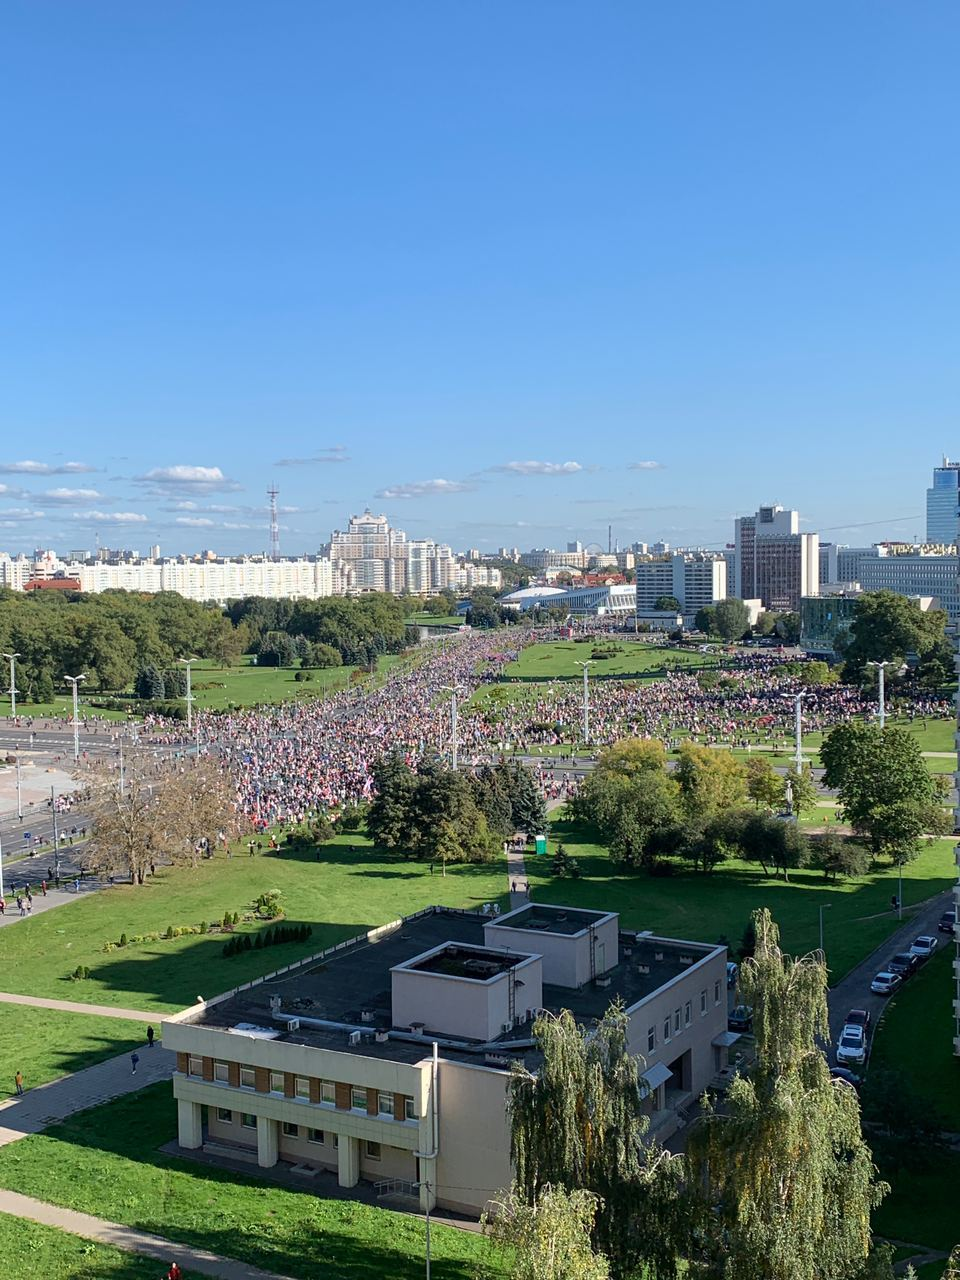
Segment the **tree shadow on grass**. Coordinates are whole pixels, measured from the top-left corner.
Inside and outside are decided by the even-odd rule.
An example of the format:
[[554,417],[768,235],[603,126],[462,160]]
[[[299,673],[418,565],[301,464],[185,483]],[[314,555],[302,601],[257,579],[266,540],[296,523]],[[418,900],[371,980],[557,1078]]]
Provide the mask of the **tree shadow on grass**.
[[[23,1192],[295,1278],[335,1280],[418,1280],[423,1274],[423,1224],[418,1218],[346,1200],[325,1200],[309,1189],[282,1188],[257,1178],[164,1155],[159,1148],[176,1137],[176,1109],[170,1084],[162,1083],[95,1108],[0,1151],[0,1183]],[[437,1280],[472,1280],[486,1246],[475,1234],[437,1227],[432,1234],[433,1273]]]

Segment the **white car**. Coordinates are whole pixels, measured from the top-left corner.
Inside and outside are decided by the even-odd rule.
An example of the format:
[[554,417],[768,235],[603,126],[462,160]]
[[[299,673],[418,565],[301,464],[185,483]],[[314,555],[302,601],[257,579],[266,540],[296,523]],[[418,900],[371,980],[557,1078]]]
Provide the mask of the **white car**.
[[866,1059],[866,1042],[863,1027],[855,1024],[847,1024],[842,1030],[836,1050],[836,1058],[838,1065],[845,1065],[850,1063],[863,1064]]
[[915,939],[909,950],[910,954],[916,956],[921,961],[929,958],[933,953],[937,947],[938,943],[936,936],[924,935]]
[[871,984],[871,992],[883,995],[890,995],[901,985],[902,981],[900,976],[888,971],[881,971],[876,975]]

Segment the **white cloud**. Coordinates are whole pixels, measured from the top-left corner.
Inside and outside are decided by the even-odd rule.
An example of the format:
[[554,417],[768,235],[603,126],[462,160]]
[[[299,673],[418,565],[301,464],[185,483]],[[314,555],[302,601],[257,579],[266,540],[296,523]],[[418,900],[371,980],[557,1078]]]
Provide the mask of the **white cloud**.
[[215,521],[206,517],[188,517],[182,516],[176,518],[174,523],[180,526],[195,528],[206,528],[215,526]]
[[663,464],[659,462],[650,460],[646,460],[629,464],[627,469],[634,471],[646,471],[663,469]]
[[332,447],[321,449],[314,455],[308,457],[290,458],[283,458],[276,461],[274,465],[280,467],[291,467],[329,463],[341,463],[351,461],[346,452],[345,446],[337,445]]
[[456,494],[470,491],[470,486],[464,483],[451,481],[444,479],[429,480],[389,486],[376,492],[375,497],[379,499],[406,499],[422,496]]
[[92,524],[138,524],[147,522],[147,515],[131,512],[114,512],[110,513],[94,510],[87,512],[73,512],[70,518],[74,521]]
[[25,460],[20,462],[0,463],[0,474],[19,474],[44,476],[62,474],[72,474],[87,473],[95,471],[94,467],[78,462],[69,462],[54,465],[33,460]]
[[177,464],[172,466],[152,469],[141,476],[135,477],[137,483],[149,485],[159,492],[168,492],[205,493],[217,491],[237,491],[241,486],[225,476],[219,467],[215,467],[181,464]]
[[7,522],[24,522],[36,520],[40,520],[45,518],[45,512],[29,508],[10,508],[0,511],[0,518]]
[[569,461],[561,463],[538,461],[512,461],[489,469],[493,471],[513,474],[530,475],[557,476],[575,474],[584,470],[582,465],[574,461]]
[[61,487],[43,493],[37,496],[42,500],[48,503],[61,504],[68,504],[91,501],[102,501],[105,495],[94,489],[77,489]]
[[21,499],[29,496],[27,491],[20,488],[0,483],[0,497],[4,497],[10,499]]

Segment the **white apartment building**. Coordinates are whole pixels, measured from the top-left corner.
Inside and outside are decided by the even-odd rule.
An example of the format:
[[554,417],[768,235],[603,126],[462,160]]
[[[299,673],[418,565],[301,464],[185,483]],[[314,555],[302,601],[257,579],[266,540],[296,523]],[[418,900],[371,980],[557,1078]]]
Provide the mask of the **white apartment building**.
[[[585,550],[574,550],[560,551],[543,548],[535,548],[521,554],[519,558],[520,563],[535,570],[542,571],[548,568],[570,568],[585,569],[591,557]],[[580,544],[570,544],[575,546]]]
[[628,1051],[642,1058],[641,1072],[652,1133],[664,1139],[678,1127],[678,1108],[694,1100],[727,1066],[729,1046],[739,1038],[727,1030],[726,948],[620,930],[618,914],[535,903],[500,916],[435,908],[360,937],[298,967],[213,1000],[163,1024],[163,1043],[178,1054],[173,1089],[178,1105],[179,1147],[269,1168],[285,1161],[320,1195],[327,1176],[349,1189],[364,1180],[404,1190],[424,1208],[436,1206],[476,1215],[512,1180],[506,1104],[511,1061],[521,1059],[535,1073],[539,1060],[531,1026],[539,1011],[568,1009],[586,1027],[619,997],[629,1018]]
[[820,578],[819,536],[814,533],[799,533],[799,512],[785,509],[778,505],[760,507],[755,515],[740,517],[735,522],[736,596],[742,599],[760,599],[766,609],[799,611],[802,597],[817,595]]
[[391,527],[386,516],[382,514],[375,516],[368,509],[360,516],[351,516],[346,531],[334,530],[328,548],[329,559],[336,561],[342,561],[350,567],[353,577],[353,588],[358,591],[372,591],[401,593],[408,589],[408,546],[405,532]]

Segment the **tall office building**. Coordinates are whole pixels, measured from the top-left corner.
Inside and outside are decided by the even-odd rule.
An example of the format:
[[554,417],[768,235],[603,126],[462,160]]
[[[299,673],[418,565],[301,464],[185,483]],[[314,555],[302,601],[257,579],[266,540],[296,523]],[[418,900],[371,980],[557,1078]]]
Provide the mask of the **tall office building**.
[[771,505],[760,508],[755,515],[740,517],[735,522],[736,594],[740,599],[760,599],[767,609],[799,611],[801,598],[806,595],[816,595],[819,587],[819,535],[799,532],[799,512]]
[[960,463],[952,462],[944,455],[941,467],[934,468],[932,486],[926,490],[926,540],[928,544],[939,543],[954,544],[957,540],[958,512],[960,512]]
[[352,571],[352,579],[356,590],[400,593],[407,588],[408,552],[406,533],[391,527],[385,515],[374,516],[368,509],[360,516],[351,516],[347,530],[333,532],[329,546],[330,559],[345,562]]

